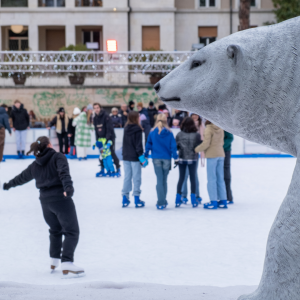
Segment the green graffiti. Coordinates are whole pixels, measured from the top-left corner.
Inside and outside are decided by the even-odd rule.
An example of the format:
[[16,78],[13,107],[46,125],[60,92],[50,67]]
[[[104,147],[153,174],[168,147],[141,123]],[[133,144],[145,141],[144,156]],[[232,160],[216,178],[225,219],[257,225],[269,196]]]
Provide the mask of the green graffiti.
[[107,104],[113,104],[123,102],[127,104],[129,103],[129,101],[141,102],[145,104],[150,103],[148,102],[152,101],[156,104],[158,102],[158,98],[152,88],[148,88],[146,92],[139,93],[140,88],[135,88],[130,90],[134,90],[135,91],[129,94],[129,89],[127,88],[126,88],[122,90],[124,91],[120,92],[113,91],[109,89],[97,89],[96,92],[97,95],[101,95],[101,98],[106,101]]
[[68,94],[66,102],[67,106],[77,106],[81,109],[82,107],[86,106],[90,103],[90,99],[89,98],[85,93],[85,89],[76,89],[76,94]]
[[65,95],[64,91],[58,90],[53,93],[46,91],[41,92],[33,94],[33,102],[35,109],[36,112],[37,110],[39,114],[44,117],[50,117],[57,113],[56,112],[58,108],[64,105],[62,101],[62,100],[65,96]]
[[13,104],[13,100],[7,99],[0,99],[0,105],[4,104],[8,106],[12,105]]

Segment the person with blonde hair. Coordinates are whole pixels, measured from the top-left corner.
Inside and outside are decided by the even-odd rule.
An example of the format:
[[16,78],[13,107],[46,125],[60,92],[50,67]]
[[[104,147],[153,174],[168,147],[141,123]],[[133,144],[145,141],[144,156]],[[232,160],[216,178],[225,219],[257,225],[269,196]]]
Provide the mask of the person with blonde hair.
[[167,197],[167,180],[169,172],[171,168],[171,161],[172,157],[176,160],[178,159],[177,148],[176,142],[173,134],[169,128],[167,121],[167,118],[165,114],[158,114],[155,125],[148,137],[146,148],[145,157],[149,156],[150,150],[152,158],[155,172],[157,179],[157,183],[156,187],[158,200],[157,203],[157,209],[165,209],[168,204],[166,197]]

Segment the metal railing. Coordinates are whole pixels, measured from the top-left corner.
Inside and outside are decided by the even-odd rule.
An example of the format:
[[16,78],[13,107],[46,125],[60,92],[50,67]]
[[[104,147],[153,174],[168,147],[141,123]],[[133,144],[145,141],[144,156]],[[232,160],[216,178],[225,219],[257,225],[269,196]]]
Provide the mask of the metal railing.
[[148,52],[144,51],[138,52],[118,52],[113,54],[106,52],[94,52],[88,51],[82,52],[78,51],[74,52],[68,51],[0,51],[0,77],[2,73],[54,73],[97,73],[101,72],[108,73],[141,73],[145,74],[149,73],[168,73],[185,61],[190,58],[194,52],[186,51],[187,52],[178,51],[172,52],[158,51]]

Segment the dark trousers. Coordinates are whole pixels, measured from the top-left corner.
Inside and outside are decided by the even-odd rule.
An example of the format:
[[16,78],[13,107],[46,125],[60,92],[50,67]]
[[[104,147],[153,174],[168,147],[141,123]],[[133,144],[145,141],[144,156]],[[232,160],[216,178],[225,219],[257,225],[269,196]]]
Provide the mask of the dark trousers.
[[[68,134],[69,133],[65,132],[60,134],[58,133],[57,132],[58,141],[59,139],[59,144],[60,152],[63,153],[68,154],[69,141],[68,140]],[[63,152],[63,145],[65,145],[65,152]]]
[[[111,141],[113,142],[113,143],[110,149],[111,150],[111,154],[115,165],[117,170],[120,168],[120,163],[118,158],[115,152],[115,139]],[[104,165],[103,160],[100,160],[101,165],[101,169],[104,169]]]
[[224,179],[226,187],[227,196],[227,200],[232,201],[233,199],[231,188],[231,151],[226,151],[225,153],[224,170]]
[[[50,229],[50,257],[53,258],[61,259],[62,262],[74,262],[74,254],[79,238],[79,228],[75,206],[73,200],[70,198],[66,198],[66,199],[59,201],[47,203],[42,203],[42,208],[45,221],[49,225]],[[63,234],[65,238],[63,242]]]
[[3,158],[4,147],[5,141],[5,128],[3,127],[1,128],[0,129],[0,163],[2,162]]
[[147,120],[145,120],[141,122],[142,127],[144,131],[145,137],[145,145],[146,147],[148,137],[150,133],[151,129],[150,122]]
[[191,164],[179,164],[179,179],[177,187],[177,194],[181,194],[182,187],[184,182],[186,173],[187,167],[188,166],[190,178],[191,186],[191,194],[196,194],[196,179],[197,165],[197,161],[195,161]]
[[70,138],[70,146],[74,147],[75,145],[75,136],[73,133],[72,136]]

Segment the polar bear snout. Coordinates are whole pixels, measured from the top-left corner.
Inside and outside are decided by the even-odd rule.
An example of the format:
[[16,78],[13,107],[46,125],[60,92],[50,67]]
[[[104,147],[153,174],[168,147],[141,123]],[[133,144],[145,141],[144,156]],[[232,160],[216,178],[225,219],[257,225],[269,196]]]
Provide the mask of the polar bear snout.
[[[178,97],[174,97],[170,98],[160,97],[160,99],[164,102],[169,102],[173,101],[178,102],[182,100]],[[160,82],[157,83],[153,86],[155,87],[153,87],[157,94],[160,91],[161,87]]]
[[154,86],[153,88],[155,89],[156,93],[158,93],[161,87],[160,82],[157,82]]

